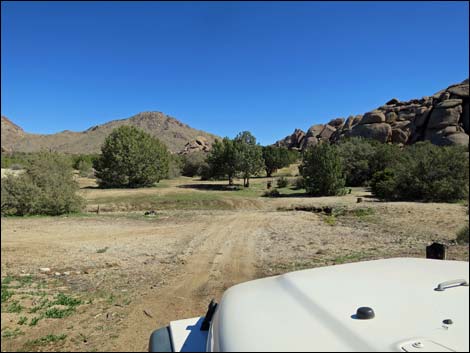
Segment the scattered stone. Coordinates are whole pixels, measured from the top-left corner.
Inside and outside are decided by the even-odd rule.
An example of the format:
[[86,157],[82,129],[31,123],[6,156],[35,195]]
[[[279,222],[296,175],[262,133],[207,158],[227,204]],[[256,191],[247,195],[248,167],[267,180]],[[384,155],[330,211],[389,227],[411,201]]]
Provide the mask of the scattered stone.
[[362,203],[363,199],[362,197],[358,197],[357,199],[357,203]]
[[46,267],[42,267],[44,268],[40,268],[39,271],[43,273],[47,273],[51,271],[51,269]]
[[147,309],[144,309],[143,311],[145,315],[151,318],[153,318],[153,316],[151,312]]

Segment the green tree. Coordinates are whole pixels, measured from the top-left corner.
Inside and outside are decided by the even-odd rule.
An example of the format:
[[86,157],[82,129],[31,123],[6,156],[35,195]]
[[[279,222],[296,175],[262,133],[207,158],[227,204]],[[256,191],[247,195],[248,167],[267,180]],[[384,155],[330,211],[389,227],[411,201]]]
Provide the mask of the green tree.
[[16,177],[12,175],[2,180],[1,187],[1,212],[5,215],[29,215],[36,214],[57,215],[79,211],[83,207],[84,200],[76,193],[78,189],[78,185],[73,177],[73,170],[69,159],[57,153],[42,152],[34,155],[29,161],[25,171]]
[[225,136],[222,141],[216,140],[212,146],[212,148],[207,158],[208,167],[206,171],[206,177],[228,177],[229,185],[233,186],[233,178],[237,175],[239,160],[239,151],[234,141]]
[[244,186],[249,188],[249,181],[250,177],[257,174],[262,170],[264,166],[264,162],[262,154],[262,147],[256,144],[256,139],[251,133],[247,131],[243,131],[236,136],[234,140],[235,147],[238,151],[237,156],[237,169],[241,174],[244,180]]
[[102,146],[100,157],[94,162],[95,174],[101,187],[130,187],[128,188],[151,186],[168,176],[170,155],[165,145],[149,134],[142,130],[132,126],[121,126],[113,131],[105,140]]
[[206,160],[207,156],[206,152],[199,151],[197,152],[193,152],[189,154],[182,156],[182,173],[184,176],[193,177],[197,175],[202,176],[204,168],[207,168],[207,162]]
[[469,191],[469,160],[464,148],[460,146],[450,146],[442,147],[433,145],[428,142],[422,142],[406,147],[403,151],[398,162],[387,168],[382,172],[376,173],[371,184],[372,192],[379,198],[387,200],[413,200],[445,202],[467,199]]
[[397,159],[401,157],[402,153],[399,147],[395,145],[384,144],[374,140],[357,137],[341,140],[337,147],[343,161],[343,165],[346,179],[346,185],[351,186],[363,186],[368,184],[375,173],[381,171],[397,162]]
[[262,149],[265,168],[264,166],[267,176],[267,177],[271,177],[273,173],[275,173],[279,169],[288,166],[292,161],[295,155],[291,154],[287,148],[283,147],[267,146]]
[[338,195],[344,191],[345,181],[343,173],[342,161],[336,146],[331,145],[327,143],[324,143],[307,149],[304,153],[302,163],[299,169],[302,176],[307,193],[316,196],[327,196]]

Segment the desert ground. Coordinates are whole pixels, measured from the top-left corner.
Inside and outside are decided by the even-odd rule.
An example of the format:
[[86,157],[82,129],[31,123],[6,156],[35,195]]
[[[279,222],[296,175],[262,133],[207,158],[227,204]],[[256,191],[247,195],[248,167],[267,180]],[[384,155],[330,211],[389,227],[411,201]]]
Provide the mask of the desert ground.
[[251,189],[227,190],[224,182],[207,182],[191,178],[180,178],[162,181],[156,188],[99,190],[92,179],[80,178],[81,193],[87,200],[86,212],[77,215],[54,217],[10,217],[1,219],[2,335],[1,351],[145,351],[152,331],[172,320],[203,315],[211,298],[219,300],[225,289],[240,282],[302,269],[365,260],[395,257],[425,257],[425,247],[434,240],[448,244],[448,259],[468,261],[469,248],[455,242],[456,233],[468,220],[465,207],[461,204],[402,202],[378,202],[366,188],[354,188],[345,196],[313,198],[289,187],[281,190],[281,197],[273,198],[263,197],[267,181],[266,177],[253,179]]

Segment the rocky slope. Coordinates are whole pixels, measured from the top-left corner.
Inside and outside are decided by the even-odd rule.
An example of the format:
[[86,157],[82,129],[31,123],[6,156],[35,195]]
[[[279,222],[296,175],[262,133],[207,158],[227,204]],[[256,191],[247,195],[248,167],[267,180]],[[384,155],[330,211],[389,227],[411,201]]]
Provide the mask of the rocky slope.
[[343,138],[356,136],[374,139],[384,143],[410,144],[420,141],[428,140],[437,145],[450,145],[454,144],[469,145],[469,79],[461,83],[453,85],[430,96],[403,102],[393,98],[384,105],[362,115],[350,116],[346,119],[342,118],[333,119],[326,124],[313,125],[305,132],[297,128],[293,134],[275,143],[275,145],[302,150],[323,141],[335,142]]
[[4,116],[1,117],[1,137],[2,151],[13,151],[32,152],[44,149],[68,153],[98,153],[104,140],[114,128],[124,125],[132,125],[141,128],[159,139],[166,144],[170,151],[187,153],[197,150],[208,150],[217,136],[198,130],[194,129],[172,117],[166,115],[160,112],[144,112],[127,119],[114,120],[104,124],[92,127],[85,131],[81,132],[64,131],[54,134],[35,134],[27,133]]

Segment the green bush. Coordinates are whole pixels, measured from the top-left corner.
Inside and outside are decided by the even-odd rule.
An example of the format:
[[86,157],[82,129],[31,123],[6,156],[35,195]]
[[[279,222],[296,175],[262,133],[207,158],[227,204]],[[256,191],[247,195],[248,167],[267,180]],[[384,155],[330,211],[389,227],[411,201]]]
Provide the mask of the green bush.
[[336,146],[333,146],[327,143],[324,143],[307,149],[304,153],[302,163],[299,169],[304,181],[306,192],[314,196],[327,196],[338,195],[344,193],[345,180],[343,170],[342,161]]
[[281,177],[277,179],[277,187],[279,188],[283,188],[287,187],[289,183],[287,178],[283,177]]
[[383,144],[377,141],[358,137],[344,139],[337,145],[339,153],[343,161],[343,165],[346,179],[346,186],[363,186],[368,184],[375,173],[381,171],[397,162],[397,158],[401,153],[399,147],[395,145]]
[[280,195],[280,193],[277,188],[266,191],[263,195],[265,197],[279,197]]
[[35,214],[56,215],[80,211],[83,205],[83,199],[77,195],[78,185],[73,178],[73,171],[69,159],[56,153],[43,152],[38,154],[31,160],[26,168],[25,172],[17,176],[11,175],[2,180],[1,187],[1,211],[2,215],[31,215]]
[[439,147],[426,142],[415,144],[404,149],[399,161],[382,171],[375,174],[371,183],[372,191],[374,195],[381,199],[390,200],[414,200],[444,202],[456,201],[468,198],[469,186],[469,161],[462,147],[456,146]]
[[207,156],[205,152],[194,152],[189,154],[182,156],[182,175],[190,177],[199,176],[203,176],[204,172],[208,165],[206,161]]
[[182,157],[176,154],[169,154],[168,172],[167,176],[169,179],[173,179],[181,176],[182,174],[183,161]]
[[301,177],[297,177],[294,182],[294,189],[300,190],[298,189],[304,189],[305,187],[305,182],[303,178]]
[[262,153],[265,166],[264,167],[267,177],[271,177],[274,172],[281,168],[289,166],[292,163],[297,159],[298,155],[295,155],[285,147],[267,146],[262,148]]
[[142,130],[132,126],[121,126],[113,131],[106,139],[101,149],[101,156],[94,162],[95,174],[101,187],[128,187],[128,188],[152,186],[163,178],[168,177],[170,155],[165,145],[158,140]]
[[80,176],[86,176],[84,177],[93,176],[93,172],[92,167],[93,167],[93,163],[98,157],[98,155],[90,154],[91,155],[85,154],[78,154],[80,155],[75,155],[71,156],[72,164],[72,165],[74,169],[79,171]]

